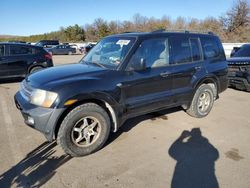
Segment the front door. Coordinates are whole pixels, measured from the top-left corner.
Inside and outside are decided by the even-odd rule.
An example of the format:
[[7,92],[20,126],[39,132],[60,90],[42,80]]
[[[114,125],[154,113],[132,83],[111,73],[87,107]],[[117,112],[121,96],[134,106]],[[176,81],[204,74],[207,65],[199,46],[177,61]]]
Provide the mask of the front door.
[[[141,114],[165,107],[171,104],[171,90],[172,86],[171,69],[173,69],[169,65],[169,57],[168,38],[155,38],[153,39],[147,39],[141,42],[140,46],[138,48],[131,58],[127,66],[126,70],[125,81],[121,83],[122,92],[125,103],[125,107],[127,116],[132,116]],[[134,64],[138,61],[144,61],[146,65],[146,68],[142,70],[134,70]]]

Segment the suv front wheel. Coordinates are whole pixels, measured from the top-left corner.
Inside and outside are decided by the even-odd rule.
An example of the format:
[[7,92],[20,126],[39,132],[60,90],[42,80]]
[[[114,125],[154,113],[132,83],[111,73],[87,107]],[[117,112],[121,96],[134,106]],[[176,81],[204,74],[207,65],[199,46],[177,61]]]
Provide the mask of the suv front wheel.
[[103,108],[96,104],[92,103],[87,103],[77,107],[70,111],[64,119],[60,127],[58,134],[57,141],[66,153],[74,157],[82,156],[87,155],[96,151],[100,149],[104,144],[108,138],[110,131],[110,121],[109,117],[107,113]]
[[202,84],[202,85],[198,87],[193,98],[192,102],[190,106],[186,111],[189,115],[194,117],[201,118],[207,116],[211,110],[213,106],[215,96],[214,98],[214,95],[213,90],[211,86],[207,84]]

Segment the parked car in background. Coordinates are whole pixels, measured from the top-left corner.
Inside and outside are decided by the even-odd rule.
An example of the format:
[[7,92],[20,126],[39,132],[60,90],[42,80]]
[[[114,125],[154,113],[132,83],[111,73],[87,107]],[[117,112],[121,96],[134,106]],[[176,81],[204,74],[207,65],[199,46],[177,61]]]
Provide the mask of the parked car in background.
[[85,46],[80,48],[80,52],[85,55],[96,45],[94,44],[89,44]]
[[250,91],[250,44],[246,44],[242,46],[233,54],[233,56],[232,57],[228,59],[229,71],[228,78],[229,76],[229,86],[242,90]]
[[20,43],[24,44],[28,43],[24,41],[12,40],[10,41],[6,41],[9,43]]
[[239,47],[233,47],[232,51],[231,52],[230,57],[234,57],[232,56],[241,48]]
[[76,49],[72,47],[69,45],[58,45],[52,48],[46,50],[53,55],[71,55],[76,53]]
[[51,67],[53,66],[52,58],[50,54],[45,50],[41,47],[26,44],[16,43],[0,43],[0,78],[17,77],[24,77],[28,74],[32,73],[44,68]]
[[75,44],[67,44],[71,46],[69,47],[75,48],[77,51],[79,49],[77,45]]
[[80,50],[79,46],[75,44],[70,44],[70,47],[75,48],[77,54],[81,53]]
[[79,63],[56,67],[41,71],[31,75],[22,82],[20,91],[16,92],[15,99],[16,105],[23,115],[26,124],[42,132],[49,141],[56,139],[58,144],[71,156],[83,156],[99,150],[106,142],[111,131],[116,132],[125,121],[130,118],[164,109],[180,106],[191,116],[199,118],[207,116],[211,110],[215,101],[220,93],[227,89],[228,85],[227,72],[228,68],[223,47],[218,37],[212,34],[199,34],[186,32],[161,32],[139,33],[127,33],[109,36],[100,41]]
[[36,46],[40,46],[46,48],[51,48],[55,46],[59,45],[59,41],[57,40],[42,40],[40,41],[35,44]]

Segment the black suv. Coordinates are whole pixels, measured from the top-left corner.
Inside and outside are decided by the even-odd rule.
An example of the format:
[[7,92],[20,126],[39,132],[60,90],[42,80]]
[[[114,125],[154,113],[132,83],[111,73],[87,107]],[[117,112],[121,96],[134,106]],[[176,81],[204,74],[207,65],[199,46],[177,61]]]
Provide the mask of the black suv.
[[246,44],[241,47],[234,53],[233,54],[231,58],[226,61],[228,61],[229,71],[229,86],[235,88],[242,90],[246,90],[246,91],[250,92],[250,44]]
[[26,124],[42,132],[50,142],[55,138],[65,152],[73,156],[81,156],[89,154],[101,148],[109,137],[110,131],[116,132],[121,125],[129,118],[172,107],[181,106],[193,117],[201,118],[207,115],[212,108],[214,101],[222,91],[226,90],[228,85],[227,72],[228,68],[223,48],[218,37],[212,34],[201,34],[185,32],[158,32],[145,33],[127,33],[105,37],[77,64],[66,65],[47,69],[31,75],[22,82],[21,89],[15,96],[16,107],[21,110]]
[[48,52],[41,47],[26,44],[16,43],[0,43],[0,78],[19,77],[25,77],[27,74],[32,73],[41,69],[53,66],[52,57]]

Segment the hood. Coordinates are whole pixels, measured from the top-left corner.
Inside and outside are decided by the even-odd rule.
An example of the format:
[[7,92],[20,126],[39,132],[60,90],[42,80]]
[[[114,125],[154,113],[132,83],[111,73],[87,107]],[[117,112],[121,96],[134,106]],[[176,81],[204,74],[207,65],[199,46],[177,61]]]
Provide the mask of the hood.
[[233,57],[228,59],[227,58],[228,65],[250,65],[250,57]]
[[56,84],[66,84],[66,83],[78,80],[95,79],[97,79],[97,76],[101,73],[108,70],[104,68],[98,67],[93,65],[89,65],[78,63],[76,64],[71,64],[54,67],[48,68],[45,69],[32,74],[27,77],[26,80],[31,86],[38,88],[42,88],[47,87],[45,88],[52,87]]

